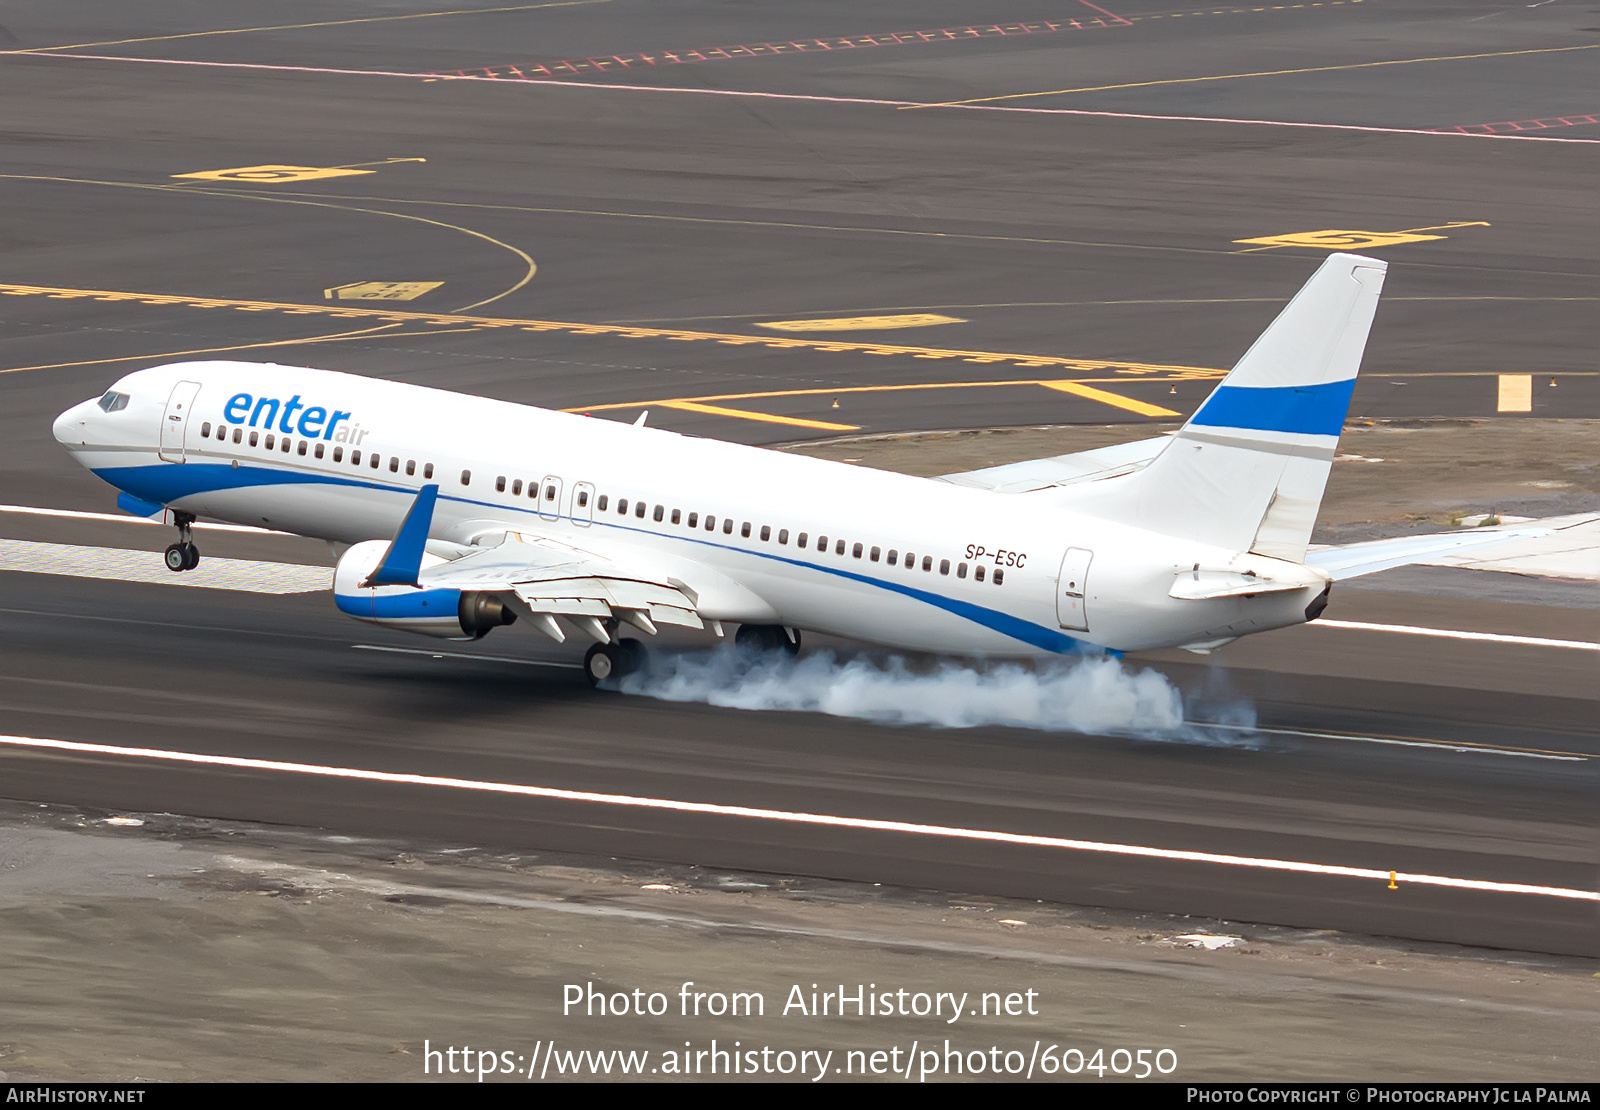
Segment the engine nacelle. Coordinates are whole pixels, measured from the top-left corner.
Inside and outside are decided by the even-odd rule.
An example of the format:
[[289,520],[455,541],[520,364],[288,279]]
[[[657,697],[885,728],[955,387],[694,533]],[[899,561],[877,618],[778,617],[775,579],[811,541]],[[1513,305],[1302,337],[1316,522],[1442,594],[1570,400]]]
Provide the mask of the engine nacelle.
[[[354,618],[384,626],[450,640],[472,640],[481,638],[493,628],[513,623],[517,615],[493,593],[442,588],[427,589],[404,586],[383,586],[363,588],[359,585],[377,568],[390,544],[380,540],[355,544],[342,555],[335,568],[334,583],[335,602],[340,611]],[[424,552],[422,569],[444,564],[445,559]]]

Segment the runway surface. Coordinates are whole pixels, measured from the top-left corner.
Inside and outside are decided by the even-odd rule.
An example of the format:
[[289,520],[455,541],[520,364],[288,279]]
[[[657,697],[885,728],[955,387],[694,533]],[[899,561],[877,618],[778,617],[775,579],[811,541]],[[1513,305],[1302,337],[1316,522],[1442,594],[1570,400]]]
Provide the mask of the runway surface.
[[[10,503],[108,512],[113,497],[50,439],[52,416],[132,370],[170,359],[220,357],[315,365],[631,420],[754,444],[934,428],[1157,421],[1190,412],[1330,249],[1360,249],[1392,264],[1352,415],[1457,418],[1496,414],[1501,374],[1531,376],[1530,418],[1600,416],[1593,167],[1600,154],[1591,17],[1568,5],[1337,3],[1208,9],[1032,3],[750,7],[620,0],[443,16],[422,5],[302,5],[260,30],[181,5],[58,4],[9,5],[1,33],[0,482]],[[460,651],[362,630],[314,595],[282,596],[0,573],[4,733],[1594,891],[1597,734],[1593,652],[1307,628],[1241,643],[1219,660],[1153,659],[1202,708],[1254,704],[1266,730],[1227,743],[1163,742],[989,727],[949,730],[591,694],[518,629]],[[1565,952],[1597,952],[1595,903],[963,840],[222,768],[12,749],[0,753],[6,796],[805,874]],[[1328,616],[1594,642],[1593,610],[1347,591]],[[30,524],[3,532],[21,541],[141,546],[118,528]],[[315,563],[326,553],[298,541],[238,555]]]

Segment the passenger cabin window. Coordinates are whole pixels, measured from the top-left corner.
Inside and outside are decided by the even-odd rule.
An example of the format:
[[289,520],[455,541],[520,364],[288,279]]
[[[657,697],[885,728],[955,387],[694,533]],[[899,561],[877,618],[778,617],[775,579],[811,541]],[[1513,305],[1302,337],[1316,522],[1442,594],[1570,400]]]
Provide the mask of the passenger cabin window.
[[998,586],[1002,584],[1004,579],[1004,572],[1003,568],[996,568],[993,577],[993,583]]
[[674,508],[671,513],[670,522],[675,525],[680,524],[681,514],[681,510]]
[[521,479],[517,479],[512,482],[512,491],[513,495],[520,496],[522,492],[523,482]]
[[370,467],[374,469],[378,469],[382,460],[380,455],[374,452],[370,457]]
[[947,558],[940,562],[939,574],[948,576],[950,568],[950,562]]
[[[297,454],[302,457],[306,455],[308,450],[308,442],[302,439],[298,441],[297,450]],[[396,469],[397,459],[392,461],[391,470]],[[284,445],[284,449],[287,450],[289,441],[285,438]]]
[[358,449],[353,449],[351,453],[350,460],[353,466],[359,466],[362,461],[362,452]]
[[275,449],[276,443],[276,436],[272,434],[265,435],[264,444],[265,450],[271,450]]
[[[281,450],[283,453],[287,453],[291,450],[292,440],[288,437],[284,437],[281,442]],[[302,440],[302,455],[304,452]]]
[[771,534],[771,530],[770,526],[763,525],[760,530],[760,540],[764,542],[769,541]]
[[751,535],[751,526],[750,522],[743,522],[741,529],[741,538],[749,538]]
[[[405,467],[405,473],[409,476],[415,476],[416,465],[414,460],[407,460]],[[318,457],[320,457],[320,448],[319,450]]]
[[875,546],[871,548],[869,555],[870,561],[875,563],[879,561],[880,557],[880,548]]
[[708,514],[705,518],[705,522],[704,526],[707,531],[713,531],[716,523],[716,519],[714,515]]
[[545,499],[548,501],[554,501],[556,498],[556,488],[554,485],[550,485],[545,488]]
[[825,553],[828,546],[828,537],[824,536],[820,536],[817,541],[816,547],[816,551]]
[[258,433],[255,431],[251,431],[249,438],[249,445],[253,447],[258,446]]
[[808,539],[808,534],[804,532],[800,532],[797,538],[797,546],[802,549],[806,548]]
[[974,567],[974,577],[977,582],[983,582],[985,578],[985,567],[981,564]]
[[687,523],[687,527],[691,529],[698,527],[699,518],[698,513],[692,512],[688,514]]
[[627,515],[629,500],[625,498],[619,498],[617,505],[617,510],[620,515]]
[[858,559],[862,558],[863,552],[863,544],[858,542],[853,545],[852,552],[852,557]]
[[[320,441],[316,443],[314,450],[314,456],[319,460],[323,458],[325,453],[325,445]],[[407,473],[410,473],[409,468]]]
[[233,444],[240,444],[242,437],[242,428],[235,427],[233,431],[232,440]]
[[210,422],[205,422],[202,424],[201,435],[203,437],[209,437],[211,433],[211,426]]
[[577,499],[577,503],[580,508],[588,506],[589,501],[589,492],[580,489]]
[[845,551],[846,541],[842,539],[836,541],[835,554],[839,556],[843,555]]
[[608,505],[609,495],[601,495],[597,501],[597,509],[600,511],[606,511]]
[[[424,465],[424,479],[431,479],[433,476],[434,467],[431,462]],[[337,454],[339,449],[336,449],[336,456],[335,461],[337,461]]]
[[[646,503],[642,501],[638,501],[635,505],[635,518],[642,519],[646,516],[647,507]],[[550,487],[547,492],[547,496],[553,496],[554,487]]]
[[722,530],[724,534],[731,534],[733,530],[733,522],[731,518],[725,518],[723,524]]
[[471,477],[471,470],[464,470],[461,472],[460,481],[461,485],[466,486],[470,485]]
[[655,506],[652,518],[655,522],[659,522],[663,521],[665,515],[665,511],[663,506],[659,504]]
[[789,533],[787,529],[780,529],[778,535],[778,541],[780,545],[787,545],[789,536]]
[[497,476],[495,486],[497,492],[505,492],[507,481],[504,476]]
[[964,561],[957,566],[957,576],[960,580],[966,578],[968,566]]
[[890,549],[887,554],[887,564],[890,566],[896,566],[897,564],[898,554],[896,549]]
[[332,457],[332,461],[336,462],[340,462],[343,460],[344,450],[342,446],[335,446]]
[[925,573],[931,571],[932,567],[932,560],[931,556],[924,556],[922,562],[922,569]]

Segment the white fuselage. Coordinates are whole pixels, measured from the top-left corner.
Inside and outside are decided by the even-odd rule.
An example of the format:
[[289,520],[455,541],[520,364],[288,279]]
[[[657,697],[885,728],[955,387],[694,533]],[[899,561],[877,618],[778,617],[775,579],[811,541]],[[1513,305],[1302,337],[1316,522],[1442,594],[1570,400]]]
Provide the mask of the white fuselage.
[[1309,578],[1304,589],[1247,597],[1183,600],[1168,596],[1176,577],[1196,565],[1219,566],[1251,557],[1073,512],[1048,496],[1000,493],[384,380],[310,369],[226,361],[157,366],[126,376],[113,388],[129,396],[125,408],[107,413],[91,400],[61,414],[54,431],[82,464],[146,505],[348,543],[391,537],[425,482],[440,485],[430,536],[438,545],[464,547],[509,532],[555,540],[605,558],[648,561],[694,589],[706,620],[779,624],[908,649],[988,656],[1036,656],[1097,649],[1128,650],[1206,642],[1301,622],[1323,582]]

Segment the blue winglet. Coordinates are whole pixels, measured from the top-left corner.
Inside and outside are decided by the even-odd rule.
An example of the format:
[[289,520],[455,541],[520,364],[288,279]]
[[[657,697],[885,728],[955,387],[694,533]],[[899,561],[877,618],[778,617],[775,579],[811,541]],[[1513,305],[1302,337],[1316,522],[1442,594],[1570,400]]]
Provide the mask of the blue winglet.
[[379,565],[359,586],[365,588],[386,585],[418,587],[417,579],[439,489],[438,484],[429,484],[422,487]]

